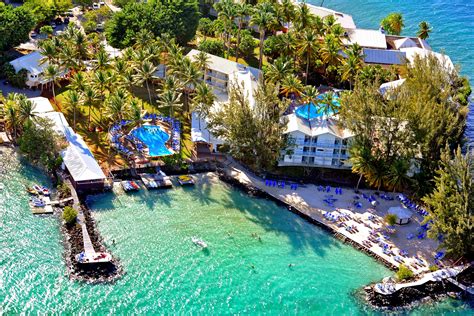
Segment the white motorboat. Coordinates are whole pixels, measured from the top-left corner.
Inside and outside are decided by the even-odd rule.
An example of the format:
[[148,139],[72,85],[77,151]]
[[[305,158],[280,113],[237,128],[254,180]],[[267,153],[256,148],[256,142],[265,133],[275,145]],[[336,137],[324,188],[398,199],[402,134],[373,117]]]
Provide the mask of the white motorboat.
[[201,239],[197,237],[192,237],[192,242],[196,245],[203,248],[207,248],[208,246],[206,242]]
[[3,190],[5,187],[6,186],[2,183],[0,183],[0,190]]

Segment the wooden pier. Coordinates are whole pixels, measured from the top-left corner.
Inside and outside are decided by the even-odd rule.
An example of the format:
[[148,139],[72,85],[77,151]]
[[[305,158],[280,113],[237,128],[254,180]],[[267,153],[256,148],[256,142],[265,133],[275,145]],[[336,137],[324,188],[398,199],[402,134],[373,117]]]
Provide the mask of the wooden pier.
[[153,189],[167,188],[171,188],[173,186],[170,177],[167,176],[162,174],[152,174],[144,173],[139,175],[146,188],[150,190]]
[[30,205],[31,210],[34,215],[52,214],[54,213],[53,206],[58,206],[63,205],[63,204],[73,200],[73,198],[72,197],[64,199],[52,201],[51,200],[49,196],[42,196],[41,199],[45,202],[45,206],[43,207],[38,207],[34,206],[32,202],[29,203]]

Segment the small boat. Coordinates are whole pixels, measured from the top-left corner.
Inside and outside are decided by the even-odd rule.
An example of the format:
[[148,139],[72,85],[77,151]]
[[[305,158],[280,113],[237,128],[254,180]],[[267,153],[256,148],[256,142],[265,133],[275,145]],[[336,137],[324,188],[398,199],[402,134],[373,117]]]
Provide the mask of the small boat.
[[39,194],[38,191],[30,187],[26,187],[26,191],[30,194],[33,195],[37,195]]
[[48,188],[46,187],[35,184],[33,187],[33,191],[34,190],[39,194],[41,194],[45,196],[49,196],[50,194],[50,192]]
[[43,186],[42,189],[42,194],[45,196],[49,196],[50,194],[50,192],[48,188]]
[[203,248],[207,248],[208,247],[207,243],[197,237],[192,237],[192,242],[196,245]]
[[182,176],[178,176],[178,181],[180,185],[194,185],[195,183],[193,177],[192,177],[188,175],[180,175]]
[[0,190],[3,190],[5,187],[6,186],[2,183],[0,183]]
[[33,207],[45,207],[46,205],[45,201],[41,199],[37,198],[33,198],[30,202]]

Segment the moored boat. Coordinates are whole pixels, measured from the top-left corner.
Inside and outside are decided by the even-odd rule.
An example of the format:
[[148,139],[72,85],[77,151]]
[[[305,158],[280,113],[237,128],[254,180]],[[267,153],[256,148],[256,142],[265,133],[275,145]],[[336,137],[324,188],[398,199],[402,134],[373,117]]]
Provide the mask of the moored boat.
[[180,185],[194,185],[195,183],[195,182],[192,176],[186,175],[180,175],[182,176],[178,176],[178,178],[177,178]]

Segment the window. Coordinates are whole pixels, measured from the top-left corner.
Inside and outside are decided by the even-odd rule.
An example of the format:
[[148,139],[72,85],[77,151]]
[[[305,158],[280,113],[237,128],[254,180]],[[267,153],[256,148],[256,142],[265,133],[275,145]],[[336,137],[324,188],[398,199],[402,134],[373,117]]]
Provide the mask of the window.
[[310,148],[306,146],[304,148],[303,146],[303,151],[304,153],[309,152]]
[[314,164],[315,158],[313,157],[309,157],[309,162],[310,164]]
[[342,155],[346,155],[346,150],[344,149],[342,149],[341,152]]
[[324,149],[318,148],[317,151],[320,152],[324,152]]
[[347,145],[348,144],[348,140],[347,139],[343,139],[342,142],[343,145]]
[[307,143],[311,141],[311,137],[307,135],[305,135],[305,137],[304,142]]
[[318,139],[318,136],[314,136],[313,138],[312,136],[312,141],[313,143],[317,143]]
[[334,149],[333,152],[334,155],[339,155],[340,151],[339,149]]
[[316,152],[316,147],[311,147],[311,152],[314,153]]
[[338,138],[336,138],[334,142],[335,145],[339,145],[341,142],[342,141]]
[[302,162],[305,163],[307,163],[309,161],[309,157],[307,156],[303,156],[302,158]]

